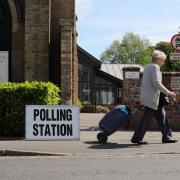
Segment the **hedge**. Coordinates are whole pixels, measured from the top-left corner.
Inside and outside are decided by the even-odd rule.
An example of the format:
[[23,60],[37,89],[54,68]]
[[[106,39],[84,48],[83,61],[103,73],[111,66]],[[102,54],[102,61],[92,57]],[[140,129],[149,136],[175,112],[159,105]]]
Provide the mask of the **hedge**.
[[60,90],[58,87],[53,84],[49,82],[27,82],[23,83],[0,83],[0,136],[3,137],[23,137],[24,135],[25,127],[24,129],[25,119],[25,105],[51,105],[49,104],[55,105],[60,104],[60,95],[59,97]]

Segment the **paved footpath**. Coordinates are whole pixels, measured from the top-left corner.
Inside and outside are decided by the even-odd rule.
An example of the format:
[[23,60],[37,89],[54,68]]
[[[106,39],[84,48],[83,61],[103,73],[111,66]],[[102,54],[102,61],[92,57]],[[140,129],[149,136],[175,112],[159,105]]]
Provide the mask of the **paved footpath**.
[[[96,155],[100,156],[107,155],[133,156],[138,155],[147,155],[158,154],[156,155],[165,154],[175,154],[180,155],[180,142],[174,144],[161,144],[161,136],[160,132],[148,131],[146,134],[145,138],[150,144],[142,146],[131,144],[130,140],[132,136],[133,132],[131,131],[119,131],[110,136],[107,144],[99,144],[97,141],[96,136],[98,132],[98,128],[97,125],[100,118],[102,118],[103,114],[81,114],[81,136],[80,141],[36,141],[14,140],[0,140],[0,155],[6,152],[16,151],[21,153],[22,152],[29,152],[33,153],[34,152],[38,154],[44,153],[58,155],[72,155],[77,156]],[[180,141],[180,132],[174,132],[173,134],[175,138],[176,138]]]

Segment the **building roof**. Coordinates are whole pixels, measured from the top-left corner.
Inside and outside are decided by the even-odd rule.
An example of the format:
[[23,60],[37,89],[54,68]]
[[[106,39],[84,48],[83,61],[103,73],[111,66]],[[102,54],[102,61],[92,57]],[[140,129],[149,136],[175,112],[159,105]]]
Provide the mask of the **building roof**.
[[100,69],[101,65],[102,62],[89,53],[81,47],[79,46],[77,46],[78,53],[80,53],[82,55],[86,56],[87,58],[83,60],[88,60],[88,62],[93,64]]
[[118,79],[122,81],[123,79],[123,68],[128,67],[133,67],[140,68],[140,72],[142,72],[144,71],[144,67],[142,65],[134,64],[104,64],[99,60],[93,56],[81,47],[79,46],[77,46],[78,53],[79,58],[83,56],[79,56],[82,55],[84,56],[83,61],[87,61],[87,62],[92,64],[99,69],[100,70],[98,70],[100,74],[105,75],[109,77],[114,77],[118,82]]
[[142,65],[134,64],[103,64],[102,63],[101,68],[100,70],[109,74],[121,80],[123,80],[123,68],[128,67],[135,67],[140,68],[140,72],[143,72],[144,71],[144,67]]

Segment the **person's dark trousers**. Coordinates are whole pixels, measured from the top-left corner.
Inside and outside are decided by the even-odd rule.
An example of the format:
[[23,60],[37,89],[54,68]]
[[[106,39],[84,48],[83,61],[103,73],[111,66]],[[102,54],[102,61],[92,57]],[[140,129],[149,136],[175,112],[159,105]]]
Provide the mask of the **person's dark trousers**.
[[167,117],[166,112],[164,108],[165,107],[158,107],[158,110],[154,112],[154,116],[159,126],[162,133],[163,138],[170,137],[172,137],[172,130],[171,130],[169,122]]
[[138,123],[135,129],[134,136],[133,134],[132,140],[138,141],[142,141],[146,132],[149,122],[152,118],[154,116],[159,126],[162,133],[162,135],[164,138],[170,136],[171,138],[172,134],[171,129],[167,118],[166,113],[163,107],[159,107],[158,110],[154,110],[150,108],[146,107],[144,108],[144,112],[142,116],[142,117]]

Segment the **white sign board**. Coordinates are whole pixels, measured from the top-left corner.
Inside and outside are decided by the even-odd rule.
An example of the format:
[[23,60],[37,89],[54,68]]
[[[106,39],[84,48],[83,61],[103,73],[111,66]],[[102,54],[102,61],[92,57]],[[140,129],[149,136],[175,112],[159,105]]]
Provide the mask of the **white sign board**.
[[171,89],[174,90],[180,90],[180,77],[171,77]]
[[61,105],[57,106],[51,105],[26,105],[25,130],[25,136],[26,140],[79,140],[80,138],[80,111],[78,106],[71,106]]
[[9,58],[8,51],[0,51],[0,82],[8,82],[9,78]]
[[126,71],[125,74],[125,79],[139,79],[139,71]]
[[170,60],[180,60],[180,53],[174,52],[175,53],[170,53]]

